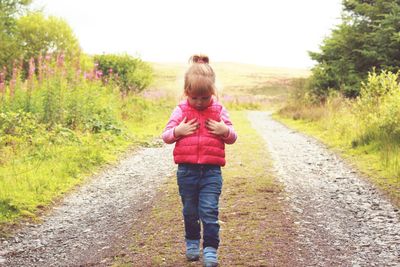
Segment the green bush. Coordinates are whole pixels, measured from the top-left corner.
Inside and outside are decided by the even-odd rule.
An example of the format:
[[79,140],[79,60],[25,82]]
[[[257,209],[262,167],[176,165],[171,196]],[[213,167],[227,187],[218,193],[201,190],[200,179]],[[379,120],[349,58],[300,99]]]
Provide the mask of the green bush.
[[[83,73],[72,64],[65,62],[59,65],[55,64],[54,60],[49,59],[40,63],[43,65],[46,64],[46,72],[42,74],[42,78],[38,75],[34,75],[28,80],[23,81],[18,74],[13,83],[14,84],[11,95],[11,81],[5,88],[5,92],[0,93],[0,114],[4,114],[0,118],[0,127],[4,128],[4,134],[15,131],[20,124],[27,121],[33,120],[32,125],[39,124],[48,130],[58,127],[68,128],[72,130],[96,133],[107,131],[111,131],[116,134],[121,134],[120,123],[120,112],[119,110],[121,105],[119,89],[112,84],[107,85],[103,85],[99,78],[86,75],[86,73],[94,73],[93,70]],[[25,123],[21,128],[31,129]],[[11,125],[9,129],[6,129],[7,125]]]
[[153,71],[150,65],[142,61],[141,59],[132,57],[126,54],[120,55],[107,54],[105,55],[96,55],[94,59],[97,64],[97,69],[101,71],[101,75],[107,80],[115,80],[118,84],[124,93],[132,92],[136,93],[141,91],[145,89],[152,81],[153,77]]
[[399,73],[395,74],[390,72],[382,71],[379,75],[374,71],[369,74],[367,82],[362,84],[360,96],[357,100],[357,113],[360,121],[362,121],[365,126],[365,135],[370,136],[374,136],[374,139],[382,140],[382,136],[395,140],[400,137],[400,87],[398,81],[399,77]]
[[29,145],[35,143],[35,136],[39,133],[45,132],[45,128],[41,125],[33,114],[29,113],[20,110],[15,112],[0,113],[0,152],[7,147],[11,147],[15,150],[17,147]]
[[36,131],[37,127],[37,122],[33,115],[29,113],[26,113],[22,111],[17,111],[19,112],[0,113],[0,131],[1,135],[6,135],[23,136],[32,134]]
[[[137,95],[130,94],[122,98],[120,88],[114,83],[104,83],[98,74],[98,69],[89,68],[88,56],[65,62],[60,54],[55,58],[48,55],[37,60],[37,73],[32,66],[29,70],[30,76],[25,80],[20,68],[13,71],[11,80],[1,84],[0,95],[0,234],[5,223],[13,222],[22,216],[33,216],[37,208],[48,204],[75,185],[98,166],[107,162],[114,161],[119,154],[130,146],[147,145],[154,137],[159,135],[169,114],[166,110],[170,110],[175,106],[168,102],[147,100]],[[139,76],[146,72],[138,69],[135,73]],[[137,81],[139,85],[145,79]]]

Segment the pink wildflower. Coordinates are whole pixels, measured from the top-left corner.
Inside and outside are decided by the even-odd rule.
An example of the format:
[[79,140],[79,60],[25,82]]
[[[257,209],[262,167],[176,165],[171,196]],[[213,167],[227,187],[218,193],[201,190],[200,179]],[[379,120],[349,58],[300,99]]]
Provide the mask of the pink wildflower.
[[10,91],[10,97],[12,97],[14,96],[14,92],[16,84],[16,82],[18,75],[17,60],[15,60],[13,66],[14,64],[13,68],[12,77],[10,81],[9,87]]
[[5,92],[5,74],[4,72],[0,72],[0,93],[3,95]]
[[41,52],[38,57],[38,79],[40,83],[42,82],[43,78],[43,58]]
[[61,68],[64,66],[64,62],[65,56],[63,52],[62,52],[58,54],[57,57],[57,65],[60,69]]
[[51,59],[51,54],[49,51],[47,54],[46,52],[45,60],[49,62]]
[[96,79],[98,79],[102,77],[103,76],[103,72],[101,70],[97,70],[99,71],[96,71],[96,76],[95,74]]
[[85,70],[84,74],[83,74],[85,79],[88,80],[92,80],[93,79],[93,75],[92,72],[86,72]]
[[28,79],[28,80],[32,79],[33,76],[35,72],[35,62],[33,57],[31,57],[29,61]]
[[47,52],[45,57],[44,66],[43,68],[45,72],[46,77],[50,77],[54,72],[51,69],[50,63],[52,55],[50,52]]
[[34,84],[33,82],[33,78],[35,74],[35,61],[33,57],[31,57],[31,59],[29,61],[28,80],[27,78],[28,85],[28,89],[30,90],[33,89]]

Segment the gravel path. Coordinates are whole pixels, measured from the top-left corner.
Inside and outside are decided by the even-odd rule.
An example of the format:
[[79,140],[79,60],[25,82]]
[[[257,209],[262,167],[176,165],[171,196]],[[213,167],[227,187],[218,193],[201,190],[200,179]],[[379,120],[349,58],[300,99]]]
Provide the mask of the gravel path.
[[[298,247],[301,252],[299,261],[305,266],[400,266],[400,213],[375,189],[362,179],[337,156],[315,140],[287,128],[281,124],[272,120],[268,114],[261,112],[250,112],[249,117],[253,126],[264,137],[275,164],[278,177],[284,184],[287,192],[287,201],[291,203],[292,213],[299,232]],[[118,247],[130,231],[131,225],[140,222],[140,211],[145,208],[153,198],[158,188],[175,169],[172,159],[172,146],[162,146],[157,148],[145,148],[124,159],[120,163],[98,175],[70,195],[45,218],[42,224],[28,225],[13,238],[0,240],[0,266],[105,266],[111,264],[107,259],[108,252],[112,255],[114,245]]]
[[164,146],[156,148],[145,148],[122,160],[114,167],[106,170],[81,187],[77,191],[65,198],[62,204],[54,208],[53,213],[46,217],[43,223],[39,225],[28,225],[13,238],[8,240],[1,240],[0,247],[0,266],[86,266],[93,265],[97,266],[108,265],[102,260],[107,258],[107,251],[112,249],[112,245],[123,241],[125,235],[138,218],[135,215],[142,210],[155,194],[156,190],[173,172],[175,166],[172,160],[172,146]]
[[271,119],[270,115],[262,112],[250,112],[249,117],[253,126],[265,139],[269,150],[274,161],[278,177],[285,186],[287,194],[299,232],[298,248],[307,251],[305,258],[299,260],[306,266],[400,266],[400,215],[399,210],[393,207],[381,194],[349,167],[336,155],[328,150],[320,143],[314,139],[294,131]]

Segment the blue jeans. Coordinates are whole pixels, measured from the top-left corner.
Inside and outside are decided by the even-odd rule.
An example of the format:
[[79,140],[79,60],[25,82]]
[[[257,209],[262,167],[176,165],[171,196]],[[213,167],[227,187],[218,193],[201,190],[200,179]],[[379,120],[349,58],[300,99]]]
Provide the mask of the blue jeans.
[[222,184],[221,167],[217,165],[199,164],[178,164],[177,179],[180,194],[183,206],[183,213],[185,228],[185,238],[192,240],[199,240],[201,228],[200,220],[203,226],[203,247],[213,247],[218,249],[219,243],[219,231],[220,227],[218,221],[218,208],[219,198],[222,188]]

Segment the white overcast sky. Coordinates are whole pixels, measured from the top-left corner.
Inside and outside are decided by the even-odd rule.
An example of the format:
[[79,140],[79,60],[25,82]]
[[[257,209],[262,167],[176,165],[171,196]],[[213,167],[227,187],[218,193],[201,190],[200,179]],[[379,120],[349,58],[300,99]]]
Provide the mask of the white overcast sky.
[[209,55],[211,61],[225,61],[249,63],[275,67],[295,67],[308,68],[316,64],[309,57],[307,51],[319,51],[319,46],[324,38],[329,35],[334,26],[340,23],[341,0],[204,0],[200,1],[186,0],[40,0],[33,0],[33,7],[43,7],[46,14],[64,18],[72,28],[84,51],[90,54],[109,53],[127,53],[133,56],[138,56],[147,61],[166,62],[186,62],[193,53],[204,53]]

